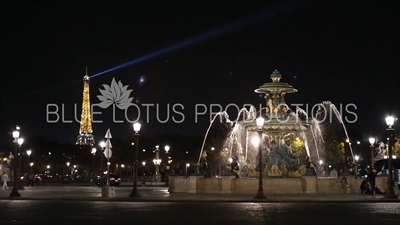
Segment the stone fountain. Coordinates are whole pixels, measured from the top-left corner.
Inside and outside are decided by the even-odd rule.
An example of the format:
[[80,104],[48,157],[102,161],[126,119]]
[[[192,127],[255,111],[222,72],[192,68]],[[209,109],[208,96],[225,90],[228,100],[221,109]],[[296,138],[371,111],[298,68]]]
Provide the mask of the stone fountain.
[[[298,92],[290,85],[280,81],[282,77],[277,69],[271,75],[272,82],[263,84],[254,91],[257,93],[263,94],[266,101],[265,115],[262,111],[262,115],[265,119],[262,127],[263,133],[263,148],[262,157],[264,177],[300,177],[304,175],[316,175],[310,170],[307,171],[308,167],[303,163],[300,163],[300,159],[293,154],[290,146],[292,142],[299,139],[301,132],[305,132],[314,122],[307,118],[301,118],[291,110],[285,101],[286,94]],[[244,120],[239,122],[248,132],[254,132],[258,130],[255,120],[249,121]],[[251,166],[252,160],[248,160],[244,168],[243,174],[251,177],[258,176],[258,169],[254,170]],[[254,160],[256,169],[258,167],[258,160]]]
[[[320,160],[318,149],[321,132],[316,119],[309,119],[305,112],[301,113],[299,108],[293,112],[286,103],[285,98],[286,94],[297,93],[296,89],[290,85],[281,81],[282,76],[276,69],[270,77],[273,82],[265,83],[254,91],[265,96],[266,107],[257,112],[254,108],[242,109],[238,114],[238,119],[242,111],[246,113],[246,120],[232,122],[228,120],[227,112],[221,112],[214,117],[207,130],[199,158],[199,165],[204,154],[203,149],[210,129],[217,116],[222,116],[233,126],[232,133],[224,145],[224,155],[237,159],[240,165],[240,178],[228,173],[215,177],[206,176],[199,171],[189,176],[170,176],[169,192],[236,194],[255,194],[258,189],[258,167],[263,166],[263,183],[265,194],[342,194],[359,193],[359,187],[362,180],[348,177],[345,183],[341,178],[317,178],[316,173],[316,165],[309,159]],[[249,147],[249,135],[256,135],[259,129],[255,119],[260,116],[264,116],[264,123],[262,127],[263,135],[263,150],[261,156],[255,155],[258,151],[254,148]],[[294,152],[293,145],[294,141],[303,141],[305,150],[303,155]],[[343,122],[334,105],[327,102],[341,123],[347,136],[347,132]],[[376,183],[384,188],[386,177],[378,177]],[[259,157],[262,157],[262,165],[257,164]],[[315,152],[316,156],[312,156]]]

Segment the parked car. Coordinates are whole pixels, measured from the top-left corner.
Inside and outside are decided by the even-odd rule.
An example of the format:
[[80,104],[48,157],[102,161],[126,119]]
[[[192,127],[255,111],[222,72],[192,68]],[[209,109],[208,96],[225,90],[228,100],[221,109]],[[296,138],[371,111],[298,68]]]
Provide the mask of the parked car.
[[[109,177],[109,182],[110,186],[117,186],[121,184],[121,177],[117,174],[110,174]],[[107,183],[107,175],[104,175],[102,179],[101,178],[100,176],[97,176],[96,183],[96,185],[100,186],[101,183],[99,182],[103,181],[103,184],[106,185]]]

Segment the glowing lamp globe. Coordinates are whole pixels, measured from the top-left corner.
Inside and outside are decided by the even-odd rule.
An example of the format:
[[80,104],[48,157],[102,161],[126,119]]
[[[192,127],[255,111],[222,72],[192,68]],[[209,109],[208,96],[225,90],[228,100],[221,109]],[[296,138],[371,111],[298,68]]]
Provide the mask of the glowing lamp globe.
[[14,139],[15,139],[19,138],[20,134],[20,131],[16,130],[17,131],[13,131],[12,134]]
[[18,138],[17,143],[20,145],[22,145],[24,141],[24,139],[22,138]]
[[258,147],[260,142],[260,138],[258,136],[254,136],[252,139],[252,142],[253,146],[257,148]]
[[262,127],[264,124],[264,118],[262,117],[260,117],[256,119],[256,124],[258,127]]
[[385,121],[386,119],[386,122],[387,126],[392,127],[394,124],[394,117],[390,116],[386,117]]
[[167,154],[169,152],[170,148],[170,146],[166,145],[164,148]]
[[102,142],[99,143],[101,144],[99,144],[101,148],[104,148],[106,144],[105,143],[103,140]]
[[369,138],[369,142],[372,146],[375,142],[375,138],[371,137]]
[[139,132],[141,128],[141,124],[139,123],[134,123],[133,126],[134,131],[137,133]]

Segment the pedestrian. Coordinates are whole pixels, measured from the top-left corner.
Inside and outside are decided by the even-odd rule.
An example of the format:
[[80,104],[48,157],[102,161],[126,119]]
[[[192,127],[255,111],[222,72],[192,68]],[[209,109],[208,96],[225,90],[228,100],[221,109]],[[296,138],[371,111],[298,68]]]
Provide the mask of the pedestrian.
[[11,180],[9,178],[7,172],[5,172],[2,177],[2,181],[4,182],[3,185],[2,189],[5,190],[5,189],[9,189],[7,183],[7,182]]
[[332,178],[338,178],[338,174],[335,168],[333,168],[333,169],[330,173],[329,177]]
[[28,178],[29,180],[28,186],[33,186],[34,182],[34,174],[32,173],[30,173]]
[[373,168],[368,175],[367,178],[371,185],[371,190],[372,190],[370,194],[373,195],[375,194],[375,190],[376,184],[375,185],[376,179],[377,174],[376,176],[377,171]]

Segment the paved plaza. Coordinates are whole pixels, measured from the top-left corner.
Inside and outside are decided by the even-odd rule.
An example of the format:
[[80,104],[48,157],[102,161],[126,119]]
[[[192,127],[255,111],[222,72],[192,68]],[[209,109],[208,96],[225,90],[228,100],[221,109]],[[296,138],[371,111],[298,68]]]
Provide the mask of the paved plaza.
[[324,225],[345,223],[369,225],[374,225],[383,221],[387,224],[396,224],[400,219],[400,200],[386,200],[380,195],[371,196],[363,195],[269,195],[267,200],[253,200],[254,195],[169,193],[167,188],[154,186],[138,187],[141,198],[133,199],[127,197],[131,191],[131,186],[124,186],[116,187],[116,196],[112,198],[101,198],[101,188],[94,186],[41,186],[27,187],[19,192],[23,196],[19,198],[8,198],[11,189],[0,192],[0,220],[6,224],[89,224],[159,224],[206,224],[231,225],[286,224],[307,225],[322,221]]
[[71,201],[67,200],[61,201],[37,200],[0,200],[0,217],[3,224],[41,224],[45,225],[64,224],[92,224],[101,225],[118,224],[122,225],[127,224],[179,224],[202,225],[207,224],[214,225],[248,225],[287,224],[306,225],[321,223],[325,225],[352,224],[374,225],[382,223],[387,224],[397,224],[400,219],[400,203],[380,203],[330,202],[310,203],[299,202],[295,203],[281,202],[264,203],[226,202],[124,202],[98,201]]
[[[205,201],[228,202],[258,202],[262,201],[273,202],[354,202],[400,202],[400,199],[390,200],[383,199],[383,195],[350,195],[346,194],[340,195],[313,195],[309,194],[287,195],[268,195],[268,200],[257,200],[253,199],[254,195],[224,194],[199,194],[177,193],[169,193],[168,188],[164,187],[149,186],[145,187],[138,187],[138,191],[141,195],[141,198],[137,199],[128,198],[128,197],[133,187],[127,186],[123,186],[115,187],[115,197],[111,198],[105,198],[101,197],[101,188],[94,186],[73,186],[66,185],[62,186],[43,186],[25,187],[24,190],[20,190],[21,197],[17,199],[36,200],[75,200],[98,201],[177,201]],[[12,187],[10,189],[0,192],[0,199],[6,199],[11,200],[8,196]]]

